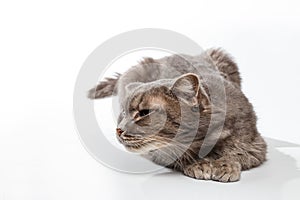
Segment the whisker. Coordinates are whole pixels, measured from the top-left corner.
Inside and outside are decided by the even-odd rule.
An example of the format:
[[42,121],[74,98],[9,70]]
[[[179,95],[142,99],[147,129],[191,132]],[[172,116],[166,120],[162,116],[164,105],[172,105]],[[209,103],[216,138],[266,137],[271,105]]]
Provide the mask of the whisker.
[[[172,163],[168,163],[170,164],[174,163],[175,166],[176,164],[180,166],[181,168],[183,166],[182,163],[178,163],[181,162],[176,158],[175,158],[167,152],[163,151],[162,149],[158,149],[159,152],[162,153],[172,160]],[[151,145],[153,144],[148,144]]]

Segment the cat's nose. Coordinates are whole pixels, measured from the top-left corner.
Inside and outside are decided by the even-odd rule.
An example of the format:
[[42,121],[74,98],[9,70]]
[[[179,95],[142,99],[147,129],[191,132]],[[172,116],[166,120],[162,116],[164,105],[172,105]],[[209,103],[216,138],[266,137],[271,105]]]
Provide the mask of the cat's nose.
[[121,136],[121,135],[124,131],[122,129],[118,128],[116,130],[117,135],[120,136]]

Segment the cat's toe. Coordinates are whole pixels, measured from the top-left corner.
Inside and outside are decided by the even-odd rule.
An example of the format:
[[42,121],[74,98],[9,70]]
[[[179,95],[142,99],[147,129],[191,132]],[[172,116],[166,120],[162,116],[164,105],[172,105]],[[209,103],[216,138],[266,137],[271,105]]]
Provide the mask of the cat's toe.
[[211,179],[212,171],[211,167],[209,163],[197,163],[190,165],[186,167],[183,171],[183,173],[187,176],[197,179],[207,180]]
[[234,182],[239,180],[240,178],[241,171],[241,167],[240,163],[236,162],[226,161],[216,161],[213,163],[212,172],[212,179],[217,181],[224,182]]

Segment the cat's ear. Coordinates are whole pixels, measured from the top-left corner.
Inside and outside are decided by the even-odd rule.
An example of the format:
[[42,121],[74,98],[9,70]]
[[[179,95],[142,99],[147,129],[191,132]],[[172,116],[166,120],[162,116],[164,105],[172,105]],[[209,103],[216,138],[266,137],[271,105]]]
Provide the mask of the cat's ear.
[[209,104],[208,96],[207,95],[205,91],[201,85],[199,78],[196,74],[190,73],[188,73],[183,75],[176,79],[171,89],[174,94],[179,98],[183,100],[187,103],[193,106],[198,106],[202,103],[204,107]]
[[107,97],[118,94],[117,93],[117,83],[121,75],[122,74],[116,73],[115,77],[111,78],[106,78],[88,91],[87,97],[91,99],[98,99]]

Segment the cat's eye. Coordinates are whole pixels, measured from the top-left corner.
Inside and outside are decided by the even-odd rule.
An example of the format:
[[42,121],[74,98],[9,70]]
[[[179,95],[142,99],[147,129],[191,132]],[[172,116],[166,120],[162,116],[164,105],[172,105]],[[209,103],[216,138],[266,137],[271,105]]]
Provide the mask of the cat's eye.
[[149,115],[152,111],[148,109],[144,109],[139,111],[139,116],[142,117]]

